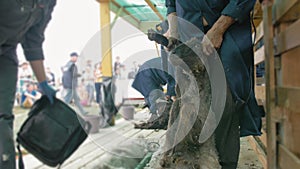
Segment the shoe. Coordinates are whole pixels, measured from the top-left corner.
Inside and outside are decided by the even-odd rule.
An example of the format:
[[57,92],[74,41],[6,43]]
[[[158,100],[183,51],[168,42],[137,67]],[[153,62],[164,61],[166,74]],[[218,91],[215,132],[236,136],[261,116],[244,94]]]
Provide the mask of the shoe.
[[152,122],[158,118],[158,115],[155,113],[151,113],[151,115],[149,119],[148,118],[147,122]]
[[160,116],[156,119],[154,121],[150,121],[138,124],[134,124],[134,128],[139,129],[161,129],[166,130],[168,125],[169,117],[169,113],[166,113]]
[[170,113],[169,112],[173,103],[174,102],[170,99],[168,100],[159,99],[156,101],[157,105],[158,109],[157,107],[157,113],[158,115],[162,115],[166,113]]

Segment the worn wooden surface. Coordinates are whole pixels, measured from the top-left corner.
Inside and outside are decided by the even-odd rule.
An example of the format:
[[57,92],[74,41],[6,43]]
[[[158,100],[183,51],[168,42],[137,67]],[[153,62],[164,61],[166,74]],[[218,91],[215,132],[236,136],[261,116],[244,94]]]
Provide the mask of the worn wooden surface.
[[299,169],[300,167],[300,161],[298,157],[297,157],[284,146],[283,145],[279,145],[279,165],[281,169]]
[[274,52],[273,35],[272,12],[272,5],[271,3],[267,3],[263,5],[263,18],[264,36],[265,54],[266,58],[265,61],[266,89],[266,110],[267,114],[266,118],[267,126],[267,151],[268,157],[267,155],[268,167],[270,169],[275,169],[276,167],[276,129],[274,121],[273,121],[271,112],[274,110],[275,104],[275,82],[274,59]]
[[[298,72],[300,72],[299,68],[300,58],[300,46],[282,54],[281,57],[282,83],[283,86],[296,87],[300,87],[300,76]],[[300,34],[300,30],[298,30],[299,33],[297,34]]]
[[274,4],[273,19],[274,24],[277,24],[281,22],[288,22],[293,21],[299,18],[300,14],[300,5],[299,0],[275,0]]
[[[157,131],[151,130],[144,130],[134,129],[133,126],[132,121],[127,121],[122,119],[116,121],[116,126],[99,130],[99,133],[93,134],[92,133],[89,137],[70,158],[65,161],[61,168],[64,169],[91,169],[100,164],[101,162],[101,158],[106,154],[110,153],[109,149],[111,149],[119,145],[130,137],[131,138],[141,137],[142,136],[146,138],[151,142],[158,142],[159,144],[163,144],[164,137],[165,131],[161,130]],[[263,165],[260,162],[255,150],[251,146],[249,140],[249,136],[245,138],[241,138],[241,149],[238,169],[247,169],[251,168],[256,169],[264,169]],[[51,167],[44,165],[33,156],[30,154],[24,156],[25,169],[51,169]],[[148,115],[148,112],[138,112],[143,116]],[[112,134],[110,133],[118,133],[121,135]],[[125,136],[120,138],[120,135]],[[135,117],[139,114],[137,113]]]
[[[299,38],[300,32],[299,28],[300,24],[300,0],[289,0],[285,1],[279,0],[275,0],[274,4],[265,4],[264,11],[264,38],[265,52],[266,74],[266,98],[267,120],[267,141],[268,167],[270,169],[277,169],[300,168],[300,147],[298,143],[300,142],[300,127],[299,123],[300,117],[299,109],[300,95],[300,77],[299,75],[300,69],[299,65],[300,61],[300,43]],[[259,139],[263,142],[263,138]]]
[[[143,137],[153,141],[161,142],[160,141],[166,131],[160,130],[162,131],[146,130],[134,129],[132,122],[124,120],[120,120],[116,122],[116,126],[108,128],[100,129],[99,133],[94,134],[90,134],[88,138],[70,158],[65,161],[61,168],[66,169],[89,168],[93,168],[93,165],[98,165],[93,162],[100,158],[106,153],[110,153],[110,150],[116,147],[123,142],[131,138]],[[41,169],[52,168],[44,165],[33,156],[29,154],[24,157],[25,168],[30,169]]]

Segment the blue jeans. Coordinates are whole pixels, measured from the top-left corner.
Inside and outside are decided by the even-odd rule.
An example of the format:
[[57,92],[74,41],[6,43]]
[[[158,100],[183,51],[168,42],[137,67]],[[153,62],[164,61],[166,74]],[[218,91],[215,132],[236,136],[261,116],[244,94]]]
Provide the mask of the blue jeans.
[[165,97],[165,95],[162,90],[158,89],[154,89],[156,90],[152,90],[149,95],[149,96],[145,98],[145,100],[146,102],[149,107],[150,113],[154,113],[155,114],[157,112],[158,108],[157,100],[160,99],[164,99]]
[[98,104],[102,102],[102,98],[101,89],[102,83],[95,83],[96,98],[96,101]]
[[15,151],[13,133],[13,124],[14,116],[12,112],[13,107],[15,98],[17,81],[18,64],[16,60],[17,57],[15,51],[16,47],[11,47],[11,49],[0,55],[0,113],[0,169],[16,169],[15,158]]
[[76,90],[77,89],[74,89],[64,88],[65,91],[63,92],[65,92],[64,101],[69,104],[73,98],[75,106],[79,109],[80,113],[83,115],[87,114],[84,110],[80,102],[80,99]]
[[86,90],[88,94],[88,99],[87,102],[88,100],[88,105],[92,105],[91,104],[94,98],[94,86],[92,84],[88,84],[87,86],[86,84]]

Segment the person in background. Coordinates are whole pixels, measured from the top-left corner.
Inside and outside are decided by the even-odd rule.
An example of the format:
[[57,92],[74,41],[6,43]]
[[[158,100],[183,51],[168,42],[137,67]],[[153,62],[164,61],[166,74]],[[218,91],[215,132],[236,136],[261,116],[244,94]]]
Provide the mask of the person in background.
[[14,118],[13,111],[18,75],[18,58],[16,50],[19,43],[21,43],[24,54],[26,59],[29,63],[38,82],[39,87],[43,95],[47,95],[46,96],[52,104],[56,93],[56,91],[47,84],[44,63],[44,57],[42,45],[45,38],[44,33],[49,21],[51,20],[51,15],[57,0],[41,1],[30,0],[22,1],[1,0],[0,3],[0,169],[16,169],[16,158],[13,134],[13,124]]
[[102,69],[101,63],[102,62],[98,63],[95,65],[94,74],[94,80],[96,95],[96,102],[99,104],[101,104],[102,98],[101,88],[103,80]]
[[18,74],[19,78],[19,88],[21,89],[18,91],[22,93],[25,89],[26,91],[26,86],[25,84],[34,82],[33,81],[33,73],[29,66],[29,63],[28,62],[24,62],[20,64],[19,75]]
[[76,106],[77,106],[79,110],[82,115],[86,115],[87,113],[83,108],[80,101],[80,98],[77,91],[78,83],[78,77],[82,76],[79,73],[78,75],[78,70],[76,64],[77,60],[79,55],[75,52],[72,52],[70,55],[70,61],[68,61],[66,65],[61,68],[63,73],[62,80],[63,87],[64,89],[64,93],[65,95],[63,99],[66,103],[70,104],[73,99]]
[[116,79],[121,78],[121,66],[122,66],[120,61],[120,57],[118,56],[117,56],[115,61],[114,64],[114,68],[113,66],[114,71],[114,75],[118,78]]
[[89,62],[86,67],[83,76],[85,84],[85,89],[87,93],[87,101],[86,106],[91,106],[92,102],[94,98],[94,76],[91,64]]
[[51,71],[50,67],[47,67],[46,70],[46,75],[48,84],[52,86],[53,87],[55,87],[55,74]]
[[41,97],[40,93],[36,90],[34,84],[30,83],[26,84],[26,90],[22,93],[21,98],[21,107],[26,108],[31,108],[35,101]]

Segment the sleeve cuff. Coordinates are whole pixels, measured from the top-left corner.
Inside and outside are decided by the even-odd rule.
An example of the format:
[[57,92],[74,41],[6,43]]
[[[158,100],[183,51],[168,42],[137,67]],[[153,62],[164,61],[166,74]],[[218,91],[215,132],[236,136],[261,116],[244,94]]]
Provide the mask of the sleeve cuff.
[[24,54],[26,58],[26,60],[30,61],[39,60],[44,60],[44,56],[42,48],[35,48],[31,49],[24,49]]
[[241,22],[242,20],[242,18],[243,14],[242,16],[243,11],[238,5],[231,2],[223,9],[222,14],[223,15],[229,16],[235,19],[235,21]]
[[176,8],[174,7],[169,7],[171,6],[167,7],[167,15],[171,13],[172,13],[176,12]]
[[223,10],[221,14],[227,16],[234,18],[234,20],[240,23],[249,18],[250,14],[250,12],[253,8],[256,1],[257,0],[246,0],[248,1],[241,2],[231,1]]

